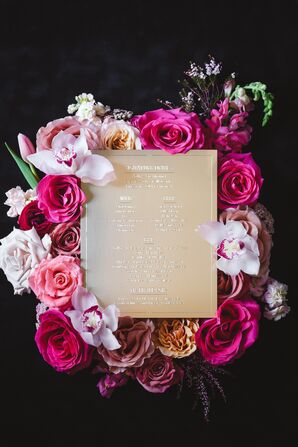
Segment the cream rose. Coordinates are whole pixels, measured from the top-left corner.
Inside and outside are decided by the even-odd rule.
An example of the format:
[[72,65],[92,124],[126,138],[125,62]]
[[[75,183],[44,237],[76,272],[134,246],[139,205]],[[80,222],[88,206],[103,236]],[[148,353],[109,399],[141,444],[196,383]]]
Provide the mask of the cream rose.
[[48,255],[51,247],[51,238],[47,233],[41,240],[34,227],[32,229],[25,231],[19,229],[15,229],[6,237],[0,240],[1,244],[0,249],[0,268],[2,268],[8,280],[14,286],[14,293],[22,295],[25,292],[29,293],[31,290],[28,283],[28,279],[35,266],[40,263],[40,261]]
[[142,149],[141,144],[139,137],[139,131],[133,126],[129,123],[123,120],[116,120],[112,118],[108,118],[104,120],[101,129],[101,145],[103,149],[126,150],[138,150]]

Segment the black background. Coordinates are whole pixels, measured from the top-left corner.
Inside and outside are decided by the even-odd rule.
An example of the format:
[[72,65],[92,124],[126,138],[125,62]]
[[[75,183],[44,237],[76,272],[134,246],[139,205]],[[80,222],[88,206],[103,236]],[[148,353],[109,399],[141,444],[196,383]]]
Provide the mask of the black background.
[[4,140],[16,147],[16,133],[23,132],[33,139],[38,128],[54,118],[65,115],[67,105],[82,91],[91,92],[104,103],[141,112],[158,106],[154,100],[159,97],[175,100],[177,96],[177,80],[190,59],[203,62],[209,52],[224,62],[227,72],[238,71],[240,83],[260,80],[268,84],[275,97],[274,118],[264,130],[257,121],[249,148],[261,167],[265,179],[261,200],[272,212],[276,220],[271,275],[290,285],[291,314],[279,323],[262,321],[259,341],[242,358],[229,368],[235,378],[224,380],[229,401],[225,405],[217,398],[213,404],[210,423],[205,425],[199,410],[193,413],[189,400],[176,401],[174,394],[152,395],[132,384],[120,390],[109,400],[101,399],[95,386],[97,378],[84,373],[73,377],[64,376],[53,371],[40,357],[34,343],[35,300],[33,296],[14,296],[12,288],[1,272],[0,296],[1,390],[1,425],[0,438],[3,446],[13,446],[30,441],[32,445],[102,445],[107,442],[140,444],[165,442],[169,445],[179,442],[206,443],[226,445],[279,441],[297,437],[297,392],[294,360],[296,356],[295,305],[296,266],[294,246],[297,223],[295,219],[297,168],[295,157],[297,149],[297,1],[219,2],[185,1],[174,7],[172,2],[93,2],[85,0],[78,2],[30,2],[0,1],[0,102],[1,152],[0,166],[1,184],[0,237],[6,236],[14,224],[6,215],[7,208],[3,204],[5,191],[16,185],[27,186],[3,146]]

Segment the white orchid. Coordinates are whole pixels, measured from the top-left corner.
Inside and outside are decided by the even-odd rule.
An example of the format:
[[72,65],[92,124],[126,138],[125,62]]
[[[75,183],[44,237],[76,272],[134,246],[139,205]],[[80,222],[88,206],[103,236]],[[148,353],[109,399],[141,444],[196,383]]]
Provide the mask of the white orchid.
[[118,349],[120,345],[117,339],[112,333],[118,328],[118,323],[119,309],[114,305],[109,305],[104,309],[99,305],[95,296],[80,285],[72,297],[72,303],[74,310],[65,311],[65,313],[71,320],[74,329],[78,331],[85,342],[92,346],[99,347],[102,343],[107,350],[113,350]]
[[77,139],[74,135],[61,131],[53,138],[51,150],[42,150],[28,156],[27,160],[37,168],[46,174],[57,175],[75,175],[80,178],[82,182],[91,183],[97,186],[103,186],[112,181],[116,178],[113,166],[108,159],[100,155],[92,153],[88,148],[84,129],[81,129],[80,135]]
[[220,222],[210,222],[205,224],[199,225],[198,229],[204,239],[212,245],[216,247],[216,251],[219,258],[217,261],[217,267],[225,273],[229,275],[234,276],[238,274],[242,271],[250,275],[257,275],[259,271],[260,266],[258,245],[256,240],[248,234],[241,222],[235,221],[229,221],[225,224]]

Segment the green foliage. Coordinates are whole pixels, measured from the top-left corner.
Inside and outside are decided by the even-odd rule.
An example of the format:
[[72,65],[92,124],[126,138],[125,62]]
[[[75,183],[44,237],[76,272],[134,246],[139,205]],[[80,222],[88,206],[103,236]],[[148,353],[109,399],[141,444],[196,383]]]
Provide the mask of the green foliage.
[[5,145],[7,149],[15,161],[26,180],[32,189],[34,189],[37,185],[39,181],[38,175],[37,174],[33,166],[28,164],[20,157],[9,147],[7,143],[5,143]]

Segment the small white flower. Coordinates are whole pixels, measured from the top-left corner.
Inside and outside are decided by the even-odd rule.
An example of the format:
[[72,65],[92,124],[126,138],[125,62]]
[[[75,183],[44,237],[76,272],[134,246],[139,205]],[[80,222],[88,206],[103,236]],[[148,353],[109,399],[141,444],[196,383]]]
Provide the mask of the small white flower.
[[287,304],[287,298],[288,286],[270,278],[268,282],[267,289],[265,293],[262,298],[262,300],[265,304],[264,317],[270,320],[277,321],[286,316],[290,312],[290,308]]
[[40,316],[46,312],[49,308],[42,302],[41,302],[37,304],[36,309],[36,328],[37,330],[40,324]]
[[210,222],[205,224],[199,225],[198,229],[204,239],[216,248],[216,252],[219,257],[217,261],[217,268],[221,270],[228,275],[235,276],[241,271],[250,275],[257,275],[260,267],[259,252],[258,246],[256,241],[254,238],[247,234],[247,231],[241,222],[231,220],[224,224],[221,222]]
[[7,212],[8,217],[16,217],[21,214],[24,207],[32,200],[36,200],[36,194],[35,190],[30,189],[25,192],[22,190],[20,186],[16,186],[16,187],[11,189],[5,193],[7,198],[7,200],[3,203],[11,208]]

